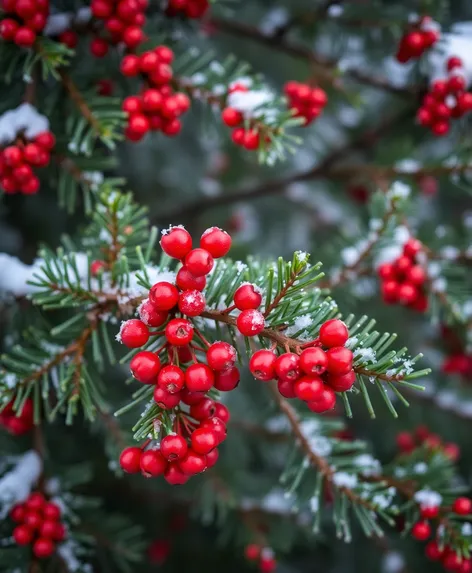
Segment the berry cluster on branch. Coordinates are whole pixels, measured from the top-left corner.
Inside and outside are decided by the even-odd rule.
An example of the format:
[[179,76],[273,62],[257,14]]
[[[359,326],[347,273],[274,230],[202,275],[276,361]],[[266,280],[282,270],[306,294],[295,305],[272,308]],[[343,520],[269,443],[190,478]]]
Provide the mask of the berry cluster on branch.
[[0,38],[7,42],[13,42],[21,47],[29,48],[33,46],[39,33],[40,35],[46,25],[50,9],[49,0],[2,0],[0,7],[5,14],[0,21]]

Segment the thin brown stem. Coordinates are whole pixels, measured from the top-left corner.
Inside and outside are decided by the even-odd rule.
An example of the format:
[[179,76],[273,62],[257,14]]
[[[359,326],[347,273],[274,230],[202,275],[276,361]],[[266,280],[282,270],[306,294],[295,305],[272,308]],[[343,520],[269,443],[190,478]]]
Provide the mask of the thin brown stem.
[[59,74],[62,84],[68,93],[70,97],[82,115],[93,128],[97,135],[101,134],[100,124],[75,84],[68,74],[63,70],[59,70]]

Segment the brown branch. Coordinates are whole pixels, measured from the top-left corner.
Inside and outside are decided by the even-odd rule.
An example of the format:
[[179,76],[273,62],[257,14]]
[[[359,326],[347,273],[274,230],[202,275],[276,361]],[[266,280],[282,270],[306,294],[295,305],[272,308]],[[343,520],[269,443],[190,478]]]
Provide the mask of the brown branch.
[[101,133],[100,123],[96,118],[85,100],[75,84],[67,73],[63,70],[59,70],[59,74],[62,84],[80,112],[99,136]]
[[397,114],[386,119],[373,129],[364,131],[345,145],[333,151],[318,165],[306,170],[275,180],[271,180],[251,188],[239,190],[209,198],[200,198],[174,210],[154,217],[152,223],[167,222],[175,222],[209,209],[233,204],[237,202],[254,200],[268,196],[283,193],[290,184],[300,182],[308,181],[318,178],[331,178],[331,172],[336,168],[337,162],[345,159],[346,155],[358,150],[372,147],[386,132],[395,127],[404,119],[412,117],[414,107],[408,107]]
[[[316,54],[308,48],[300,44],[289,42],[282,38],[275,36],[269,36],[264,34],[256,27],[240,22],[213,17],[210,22],[215,25],[216,29],[235,36],[252,40],[282,52],[293,57],[305,60],[312,64],[326,68],[335,74],[337,72],[338,62],[336,59],[320,54]],[[418,93],[418,89],[412,88],[403,88],[392,85],[386,78],[380,78],[367,73],[360,69],[349,69],[344,72],[344,75],[356,81],[401,97],[410,99]]]

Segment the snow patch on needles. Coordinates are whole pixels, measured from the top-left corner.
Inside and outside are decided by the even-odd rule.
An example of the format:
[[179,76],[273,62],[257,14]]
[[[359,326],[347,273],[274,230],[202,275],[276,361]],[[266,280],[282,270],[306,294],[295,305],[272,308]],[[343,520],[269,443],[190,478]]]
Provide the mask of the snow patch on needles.
[[336,486],[340,488],[344,487],[350,489],[355,488],[358,484],[358,479],[356,475],[345,472],[338,472],[333,475],[333,482]]
[[399,552],[391,551],[384,556],[382,567],[382,573],[400,573],[404,569],[405,565],[405,561],[403,557]]
[[423,489],[415,493],[414,496],[415,501],[423,508],[432,508],[439,507],[442,503],[443,498],[439,493],[432,490],[427,489]]
[[241,112],[246,118],[259,117],[264,115],[267,110],[265,106],[274,102],[275,98],[275,94],[266,88],[245,92],[239,91],[235,91],[229,94],[227,100],[227,105]]
[[379,461],[369,454],[361,454],[354,458],[353,461],[354,464],[359,467],[359,470],[362,475],[367,476],[379,475],[381,471],[381,465]]
[[277,29],[283,26],[288,22],[289,18],[289,14],[285,7],[276,7],[269,10],[261,21],[259,27],[261,32],[266,35],[270,35],[274,33]]
[[4,518],[15,504],[25,501],[28,497],[38,480],[42,470],[42,465],[40,457],[36,452],[31,450],[22,455],[18,460],[14,468],[13,468],[0,479],[0,519]]
[[309,315],[302,315],[295,320],[293,325],[288,327],[285,332],[287,336],[291,336],[310,327],[313,323],[313,318]]
[[24,131],[24,134],[27,139],[32,139],[41,133],[49,130],[49,122],[46,116],[40,114],[30,103],[24,103],[19,106],[0,115],[0,144],[6,144],[14,140],[19,132]]

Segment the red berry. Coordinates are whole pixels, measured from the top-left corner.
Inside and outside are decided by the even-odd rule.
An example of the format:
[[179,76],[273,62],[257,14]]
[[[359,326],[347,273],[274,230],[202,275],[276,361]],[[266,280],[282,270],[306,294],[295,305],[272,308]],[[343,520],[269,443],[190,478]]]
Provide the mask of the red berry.
[[205,364],[200,364],[196,363],[189,366],[185,372],[185,384],[188,390],[192,392],[206,392],[212,388],[214,384],[214,374],[210,367]]
[[21,523],[23,522],[26,514],[26,510],[24,504],[16,504],[10,511],[10,517],[14,522]]
[[150,127],[148,118],[144,114],[136,113],[129,116],[128,125],[129,130],[138,136],[138,135],[143,136],[149,131]]
[[219,258],[225,256],[230,250],[232,241],[229,234],[217,227],[211,227],[204,232],[200,240],[200,247],[208,251],[213,258]]
[[112,16],[114,7],[112,3],[108,1],[104,0],[92,0],[91,7],[92,14],[97,18],[102,19],[107,19]]
[[257,309],[260,305],[262,301],[262,296],[259,290],[255,285],[248,283],[242,285],[235,291],[234,296],[234,303],[236,307],[240,310]]
[[121,452],[119,460],[120,466],[125,472],[130,473],[138,473],[140,470],[140,462],[142,454],[141,448],[137,447],[127,447]]
[[198,316],[204,311],[206,304],[205,297],[200,291],[196,290],[187,290],[179,294],[179,300],[178,305],[180,312],[188,316],[193,317]]
[[184,265],[178,272],[176,278],[176,283],[178,287],[182,290],[194,290],[203,291],[206,285],[206,276],[195,277]]
[[55,545],[51,539],[40,537],[34,542],[33,547],[33,553],[36,557],[40,559],[49,557],[53,554],[55,549]]
[[214,263],[213,257],[211,256],[209,252],[201,248],[197,248],[192,250],[186,255],[185,260],[185,265],[189,272],[196,277],[198,277],[206,275],[212,270]]
[[181,399],[181,392],[176,392],[170,393],[160,386],[156,386],[154,390],[153,397],[154,401],[158,404],[158,406],[165,410],[172,409],[176,407],[180,403]]
[[24,524],[27,525],[33,529],[39,529],[43,522],[43,517],[38,511],[32,510],[27,511],[24,520]]
[[258,149],[260,142],[260,136],[259,132],[254,129],[250,129],[245,132],[243,142],[243,146],[248,150],[254,150]]
[[459,459],[460,455],[460,449],[458,445],[453,443],[449,443],[444,446],[444,447],[443,451],[444,455],[454,462],[455,462]]
[[217,448],[215,448],[205,456],[207,469],[208,469],[214,466],[217,462],[219,457],[219,453]]
[[141,28],[137,26],[129,26],[124,30],[122,38],[126,46],[131,49],[136,48],[139,44],[143,42],[145,38],[144,34]]
[[6,147],[3,151],[3,158],[6,164],[12,167],[21,166],[23,159],[23,152],[19,147],[12,145],[13,146]]
[[150,77],[151,82],[157,85],[161,85],[168,84],[172,80],[173,74],[172,69],[168,64],[160,63],[155,69],[152,73]]
[[261,333],[264,329],[265,323],[264,315],[257,310],[251,309],[243,310],[237,318],[236,324],[239,331],[243,336],[254,336]]
[[20,26],[17,30],[14,37],[14,41],[18,46],[25,47],[32,47],[36,40],[36,34],[31,28],[24,26]]
[[45,131],[37,135],[34,140],[36,144],[45,149],[50,151],[54,148],[56,141],[54,134],[49,131]]
[[334,391],[339,392],[344,392],[351,389],[355,382],[356,378],[355,372],[352,370],[346,374],[342,375],[335,375],[329,374],[327,378],[327,383]]
[[411,531],[412,535],[416,540],[421,541],[425,541],[430,537],[431,533],[431,528],[428,522],[423,521],[418,523],[414,524]]
[[400,284],[398,291],[398,299],[401,304],[409,305],[414,303],[418,297],[419,293],[416,286],[412,284],[408,283]]
[[13,537],[17,545],[27,545],[31,543],[33,539],[34,533],[32,528],[26,525],[20,525],[15,527],[13,531]]
[[414,440],[412,436],[409,432],[400,432],[396,438],[396,442],[399,449],[402,453],[409,453],[415,449],[416,445]]
[[342,321],[338,319],[332,319],[324,323],[320,328],[319,335],[320,342],[325,346],[329,348],[337,346],[344,346],[349,337],[348,329]]
[[472,513],[472,500],[466,497],[458,497],[454,502],[452,508],[453,512],[459,515],[467,515]]
[[324,384],[320,397],[315,401],[311,401],[307,403],[308,408],[312,411],[316,413],[321,413],[325,412],[334,408],[336,404],[336,397],[335,393],[332,389],[325,385]]
[[214,342],[208,349],[206,355],[207,362],[210,368],[217,371],[226,371],[234,366],[237,356],[236,350],[233,346],[226,342]]
[[158,311],[155,307],[150,300],[145,300],[138,308],[138,313],[142,322],[147,326],[158,327],[164,324],[168,317],[168,311]]
[[[33,492],[25,502],[25,506],[27,510],[40,511],[42,510],[46,502],[45,498],[43,494],[39,492]],[[21,414],[23,415],[23,411]]]
[[433,519],[437,517],[439,513],[439,507],[437,506],[423,506],[425,507],[420,507],[420,509],[421,517],[426,520],[429,519]]
[[277,358],[274,367],[275,373],[278,379],[285,382],[286,381],[292,382],[300,377],[300,358],[297,354],[293,353],[284,353]]
[[108,52],[109,45],[107,41],[101,38],[94,38],[90,44],[90,51],[92,55],[98,58],[104,57]]
[[462,559],[454,552],[451,551],[444,554],[442,558],[442,565],[447,571],[456,572],[458,571],[462,564]]
[[262,573],[273,573],[275,570],[277,566],[277,562],[273,556],[272,555],[268,555],[266,556],[262,555],[260,560],[259,563],[259,571]]
[[152,286],[149,292],[149,299],[155,308],[160,311],[166,311],[170,310],[176,306],[179,300],[179,293],[176,287],[172,284],[168,282],[163,281],[157,283]]
[[157,355],[149,351],[141,351],[133,357],[130,363],[130,367],[133,377],[145,384],[151,384],[156,383],[157,376],[161,367],[160,359]]
[[406,276],[406,280],[410,283],[417,285],[423,285],[427,278],[426,273],[422,267],[418,265],[415,265],[408,269]]
[[106,262],[102,260],[96,260],[92,262],[90,266],[90,273],[95,276],[97,275],[105,269],[106,269]]
[[132,77],[138,75],[140,68],[140,59],[137,55],[129,54],[124,56],[121,62],[120,66],[120,70],[123,75],[128,77]]
[[337,375],[347,374],[352,368],[353,359],[353,355],[352,351],[344,347],[335,347],[329,349],[326,354],[327,355],[328,363],[327,369],[330,374]]
[[254,561],[260,558],[261,548],[259,545],[255,544],[251,544],[247,546],[246,547],[244,553],[246,558],[250,561]]
[[207,466],[205,456],[197,453],[190,449],[187,454],[179,463],[180,470],[185,474],[189,475],[193,475],[204,472]]
[[433,124],[432,128],[431,128],[433,133],[437,136],[442,136],[446,135],[449,131],[450,127],[449,123],[446,121],[438,121]]
[[311,347],[306,349],[301,353],[300,358],[300,368],[304,373],[309,375],[316,374],[322,374],[326,369],[328,365],[328,359],[327,355],[325,351],[318,347]]
[[396,273],[402,275],[412,267],[413,261],[408,257],[404,255],[402,256],[401,256],[395,261],[394,266]]
[[212,417],[215,415],[216,405],[214,401],[209,398],[202,397],[195,403],[191,404],[190,411],[190,415],[197,420],[201,421]]
[[43,508],[43,514],[45,518],[45,519],[54,520],[59,520],[61,515],[61,510],[59,506],[53,502],[46,502],[46,503]]
[[58,542],[62,541],[65,539],[67,531],[65,525],[61,523],[56,522],[55,525],[54,540]]
[[142,97],[142,106],[144,110],[150,113],[158,112],[161,108],[163,99],[161,93],[156,89],[148,89],[143,92]]
[[122,110],[129,114],[133,114],[137,113],[141,111],[142,105],[141,99],[137,96],[128,96],[123,100],[122,105]]
[[456,56],[451,56],[447,61],[447,71],[451,71],[455,68],[459,68],[463,66],[463,62],[462,59]]
[[245,137],[245,129],[242,127],[238,127],[234,129],[233,130],[231,136],[233,142],[237,145],[243,145],[243,144]]
[[160,243],[161,247],[166,254],[173,258],[181,260],[192,250],[192,240],[190,235],[183,227],[179,227],[171,227],[162,237]]
[[181,392],[180,400],[185,404],[192,406],[200,403],[205,397],[205,392],[192,392],[188,390],[188,389],[184,387]]
[[418,32],[414,31],[409,33],[404,36],[403,41],[406,48],[412,57],[416,57],[420,56],[423,51],[425,47],[425,41],[423,33],[419,31]]
[[294,381],[292,380],[285,380],[279,379],[277,383],[277,387],[279,392],[282,396],[286,398],[291,399],[296,397],[296,394],[294,388]]
[[[216,415],[210,418],[207,418],[200,422],[200,428],[204,428],[211,431],[215,434],[218,444],[222,443],[226,439],[227,435],[227,431],[226,424],[221,418]],[[215,403],[215,411],[217,411],[217,407],[219,404]],[[226,418],[229,420],[229,414]],[[221,410],[219,413],[221,414]]]
[[435,561],[439,560],[442,556],[443,555],[443,551],[439,548],[437,541],[433,540],[428,543],[425,548],[425,552],[426,556],[429,560]]
[[59,41],[68,47],[68,48],[73,49],[77,46],[78,40],[78,35],[72,30],[67,30],[62,33],[61,33],[59,37]]
[[58,523],[56,521],[50,520],[45,520],[42,524],[39,529],[39,535],[44,538],[46,538],[55,539],[57,531],[57,527]]
[[182,436],[178,435],[167,435],[162,439],[161,444],[161,453],[164,458],[171,461],[184,458],[186,455],[188,450],[188,446],[186,440]]
[[323,382],[321,378],[317,376],[305,376],[297,380],[294,384],[294,391],[297,397],[304,401],[310,402],[318,400],[321,396],[323,388]]
[[182,472],[180,466],[176,463],[172,463],[168,465],[168,466],[164,474],[164,477],[167,482],[172,485],[181,485],[185,484],[188,480],[189,476]]
[[416,119],[419,124],[423,126],[429,126],[432,124],[433,120],[433,113],[428,109],[424,108],[420,108],[417,113],[416,115]]
[[172,365],[165,365],[161,370],[158,375],[157,382],[160,387],[168,393],[173,394],[180,391],[184,387],[185,379],[184,373],[179,367]]
[[166,64],[171,64],[174,58],[174,54],[172,50],[168,47],[163,45],[155,47],[154,51],[158,56],[160,60],[160,61]]
[[149,339],[149,332],[148,328],[141,320],[135,319],[130,319],[122,324],[120,331],[121,342],[129,348],[136,348],[141,347],[147,343]]
[[250,371],[255,378],[259,380],[266,381],[272,380],[275,376],[275,363],[277,358],[274,352],[270,350],[263,349],[255,352],[251,357],[249,363],[249,367]]
[[0,21],[0,36],[6,41],[13,41],[16,33],[20,25],[14,20],[10,18],[6,18]]
[[460,75],[455,75],[451,77],[450,77],[447,83],[449,92],[455,93],[456,92],[460,92],[466,89],[466,82],[464,77]]
[[235,109],[230,107],[228,107],[223,109],[222,114],[222,119],[225,124],[229,127],[236,127],[242,123],[243,117],[242,113]]
[[238,386],[240,379],[240,371],[236,366],[227,370],[221,371],[216,371],[215,374],[214,386],[217,390],[222,391],[230,391],[234,389]]
[[214,431],[209,428],[202,427],[195,429],[191,436],[191,443],[193,451],[199,454],[205,455],[211,451],[217,446],[219,442]]
[[189,320],[178,318],[170,320],[165,329],[165,335],[169,343],[175,346],[182,346],[186,345],[190,343],[193,337],[194,333],[194,329],[192,324]]

